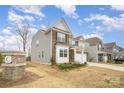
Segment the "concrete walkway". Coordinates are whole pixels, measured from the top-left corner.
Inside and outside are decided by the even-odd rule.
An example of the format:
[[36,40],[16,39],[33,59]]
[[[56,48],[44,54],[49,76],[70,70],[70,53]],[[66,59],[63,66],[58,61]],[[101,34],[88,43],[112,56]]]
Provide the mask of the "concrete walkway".
[[93,66],[105,68],[114,70],[119,71],[123,71],[124,73],[124,67],[116,66],[111,65],[107,64],[103,64],[90,62],[87,62],[89,66]]

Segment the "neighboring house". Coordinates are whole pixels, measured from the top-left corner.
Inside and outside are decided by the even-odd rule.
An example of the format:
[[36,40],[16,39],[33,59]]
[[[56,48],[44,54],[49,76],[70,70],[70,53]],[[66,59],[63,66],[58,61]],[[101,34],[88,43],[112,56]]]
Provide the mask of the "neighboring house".
[[119,52],[118,52],[115,59],[119,59],[124,60],[124,50]]
[[51,60],[55,61],[57,63],[68,63],[69,61],[69,50],[71,43],[72,34],[69,28],[64,19],[60,19],[60,20],[55,23],[55,24],[51,26],[46,30],[42,30],[37,32],[34,36],[32,40],[31,49],[31,60],[33,61],[37,61],[46,63],[51,62]]
[[112,53],[110,52],[104,51],[104,46],[102,40],[97,37],[92,37],[94,38],[89,38],[85,40],[85,42],[89,43],[89,46],[86,47],[88,52],[88,61],[102,62],[105,61],[103,62],[107,62],[107,61],[112,59]]
[[104,46],[106,52],[111,52],[112,54],[112,59],[117,59],[121,57],[121,54],[123,57],[123,53],[124,49],[116,44],[116,42],[111,42],[109,43],[105,43]]
[[72,44],[70,50],[70,61],[72,62],[76,62],[83,63],[87,62],[88,53],[89,52],[85,51],[85,42],[83,36],[79,36],[72,39]]

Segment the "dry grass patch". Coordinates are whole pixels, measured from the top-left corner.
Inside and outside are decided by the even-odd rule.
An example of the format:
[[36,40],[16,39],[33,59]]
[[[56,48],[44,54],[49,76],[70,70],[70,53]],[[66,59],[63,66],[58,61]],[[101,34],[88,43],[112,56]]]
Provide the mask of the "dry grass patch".
[[[26,69],[28,77],[24,77],[26,78],[18,81],[16,81],[9,83],[4,84],[6,85],[1,84],[1,79],[0,82],[0,87],[36,87],[40,88],[38,87],[44,88],[42,87],[51,88],[68,88],[76,87],[74,88],[91,87],[100,87],[98,88],[105,87],[124,87],[124,72],[115,71],[107,69],[95,67],[88,66],[79,68],[78,69],[74,69],[66,71],[65,71],[58,69],[55,65],[54,67],[49,65],[36,63],[28,63],[27,69]],[[6,83],[3,81],[2,81],[2,82]]]

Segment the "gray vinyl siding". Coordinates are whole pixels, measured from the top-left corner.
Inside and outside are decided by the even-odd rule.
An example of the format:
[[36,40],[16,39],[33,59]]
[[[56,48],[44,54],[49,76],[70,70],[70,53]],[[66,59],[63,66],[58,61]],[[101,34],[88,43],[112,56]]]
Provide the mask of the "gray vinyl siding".
[[[40,31],[33,37],[31,47],[31,60],[35,62],[35,61],[38,62],[46,63],[50,62],[51,56],[51,50],[52,52],[51,47],[51,32],[50,32],[47,34],[44,33],[46,32]],[[36,42],[38,39],[39,43],[39,46],[36,46]],[[45,55],[42,54],[43,52],[44,54]]]

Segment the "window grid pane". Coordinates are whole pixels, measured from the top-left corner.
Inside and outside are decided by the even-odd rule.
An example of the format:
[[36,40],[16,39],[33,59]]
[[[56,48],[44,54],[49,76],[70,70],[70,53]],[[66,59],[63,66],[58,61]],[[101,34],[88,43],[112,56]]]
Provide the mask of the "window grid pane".
[[57,36],[57,41],[60,42],[65,42],[66,40],[66,35],[62,33],[59,33],[58,31]]
[[65,49],[64,52],[64,57],[67,57],[67,49]]
[[60,57],[63,57],[63,51],[64,50],[60,49]]

